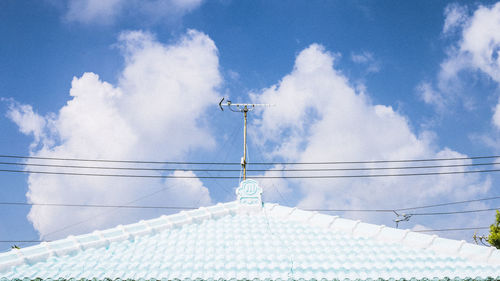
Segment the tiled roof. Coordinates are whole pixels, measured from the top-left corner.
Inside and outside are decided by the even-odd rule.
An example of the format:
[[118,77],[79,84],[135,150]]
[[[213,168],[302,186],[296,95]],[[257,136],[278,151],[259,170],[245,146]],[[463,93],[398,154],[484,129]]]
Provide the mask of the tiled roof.
[[220,279],[300,279],[345,279],[435,278],[500,277],[500,251],[496,249],[393,228],[369,224],[273,204],[265,204],[259,211],[250,211],[235,201],[154,219],[79,236],[70,236],[64,239],[18,250],[16,249],[0,254],[0,279],[28,278],[57,279],[61,278],[162,279]]
[[[342,279],[313,279],[315,278],[309,279],[300,278],[298,279],[283,279],[279,278],[275,279],[238,279],[234,278],[228,279],[212,279],[214,278],[203,279],[199,278],[195,279],[188,278],[182,279],[174,279],[171,281],[497,281],[499,278],[482,278],[478,277],[474,278],[464,278],[457,277],[453,278],[426,278],[418,279],[414,278],[408,279],[403,278],[397,279],[393,278],[385,279],[381,278],[373,279],[358,279],[360,278],[352,279],[348,278]],[[63,278],[55,279],[49,279],[51,278],[43,280],[44,281],[102,281],[95,278],[93,279],[67,279]],[[1,278],[0,277],[0,281],[42,281],[42,280],[38,279],[32,279],[26,278],[22,279],[18,278],[13,279]],[[132,279],[124,279],[118,278],[114,279],[106,278],[102,280],[103,281],[135,281]],[[159,279],[152,278],[150,279],[140,279],[137,281],[160,281]],[[161,281],[168,281],[166,279],[161,279]]]

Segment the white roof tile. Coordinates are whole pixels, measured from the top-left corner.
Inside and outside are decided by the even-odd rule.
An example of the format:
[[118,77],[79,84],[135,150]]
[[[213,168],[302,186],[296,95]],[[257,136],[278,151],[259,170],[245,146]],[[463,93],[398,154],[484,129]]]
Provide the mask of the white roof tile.
[[498,277],[500,273],[500,251],[496,249],[409,231],[365,223],[273,204],[265,204],[259,213],[241,208],[238,202],[231,202],[140,222],[86,234],[0,254],[0,278],[96,278],[133,278],[177,279],[192,278],[283,279],[323,279],[411,278]]

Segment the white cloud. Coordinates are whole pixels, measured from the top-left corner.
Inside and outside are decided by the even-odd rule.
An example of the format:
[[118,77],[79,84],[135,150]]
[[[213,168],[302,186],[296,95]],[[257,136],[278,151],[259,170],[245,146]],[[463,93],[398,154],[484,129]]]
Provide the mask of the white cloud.
[[144,1],[132,0],[70,0],[67,5],[67,9],[65,17],[68,21],[73,21],[87,24],[91,23],[96,24],[109,24],[114,22],[122,13],[127,12],[131,13],[135,16],[141,16],[148,20],[157,20],[165,18],[178,18],[187,13],[200,6],[203,0],[148,0]]
[[[259,180],[259,184],[263,189],[263,200],[270,202],[279,202],[284,205],[290,205],[293,204],[286,199],[291,199],[289,194],[293,191],[286,180],[281,178],[269,178]],[[285,168],[281,165],[275,165],[273,168],[260,175],[266,177],[275,177],[284,175],[284,172],[278,170]],[[271,171],[275,169],[277,171]]]
[[123,4],[123,0],[111,0],[107,1],[95,0],[72,0],[68,2],[68,9],[66,15],[66,19],[71,21],[75,21],[85,23],[95,22],[100,23],[108,23],[112,22],[115,17],[119,14],[122,8]]
[[[453,33],[458,35],[458,39],[455,44],[449,47],[447,51],[447,58],[441,63],[439,73],[437,79],[437,84],[435,89],[428,99],[424,98],[424,102],[436,106],[439,110],[443,103],[449,105],[455,104],[457,101],[461,101],[465,109],[471,110],[475,108],[475,104],[474,97],[469,93],[464,93],[465,86],[464,81],[477,78],[470,74],[480,73],[496,84],[500,83],[500,31],[500,2],[490,6],[479,6],[470,17],[466,7],[455,4],[449,4],[445,10],[445,21],[443,29],[443,34],[447,35]],[[424,91],[424,93],[432,93],[429,91]]]
[[487,74],[496,82],[500,83],[500,2],[491,7],[482,6],[477,9],[469,20],[466,26],[462,31],[462,39],[459,44],[458,57],[459,61],[465,60],[468,67],[475,68]]
[[32,146],[32,149],[37,144],[46,140],[47,139],[45,134],[46,124],[46,119],[40,116],[34,112],[32,106],[28,105],[23,105],[16,102],[12,100],[8,100],[10,101],[9,108],[7,113],[7,117],[19,125],[19,130],[24,134],[29,135],[33,135],[35,140]]
[[373,56],[372,53],[366,52],[362,52],[364,53],[355,54],[357,53],[352,53],[351,56],[352,61],[356,63],[365,63],[369,62],[373,60]]
[[447,104],[449,101],[445,98],[441,92],[434,89],[431,83],[427,82],[423,82],[417,86],[417,91],[420,97],[425,103],[429,104],[434,105],[439,112],[444,112],[447,108]]
[[236,81],[240,79],[240,76],[238,72],[232,70],[228,70],[228,72],[227,72],[230,79],[234,81]]
[[[334,68],[334,57],[321,46],[314,44],[301,52],[296,59],[293,71],[281,79],[279,83],[252,95],[253,101],[278,105],[264,109],[252,125],[256,128],[254,139],[258,139],[270,150],[265,153],[271,157],[294,162],[337,161],[396,159],[406,159],[456,157],[463,157],[464,155],[446,148],[438,149],[431,132],[414,133],[406,117],[396,112],[389,106],[373,104],[367,96],[361,93],[357,93],[346,77]],[[362,209],[375,207],[388,208],[467,198],[487,192],[492,182],[475,175],[444,176],[343,179],[289,180],[290,188],[294,188],[295,196],[302,195],[298,206],[306,208],[347,208]],[[387,217],[364,213],[345,213],[344,216],[356,217],[377,223],[387,223]],[[387,170],[381,173],[401,173],[402,171]],[[317,175],[326,174],[317,171]],[[344,175],[348,172],[338,172]],[[445,167],[440,171],[447,171]],[[330,175],[334,172],[325,172]],[[362,173],[358,171],[351,174]]]
[[366,72],[371,73],[375,73],[380,71],[380,63],[376,60],[371,52],[363,51],[365,52],[357,53],[351,53],[351,59],[354,63],[361,64],[366,66]]
[[466,7],[458,5],[459,4],[453,3],[447,6],[444,11],[445,21],[443,28],[443,33],[449,33],[463,25],[466,21],[468,17]]
[[492,120],[494,125],[498,128],[500,128],[500,101],[496,106],[494,112],[494,114]]
[[[456,53],[452,56],[443,65],[443,70],[445,78],[456,76],[458,72],[464,69],[471,69],[479,71],[485,74],[499,85],[500,83],[500,2],[490,7],[480,6],[469,19],[462,31],[462,37],[459,43]],[[500,116],[499,112],[500,104],[497,104],[494,110],[494,114],[492,118],[492,122],[495,127],[500,129]]]
[[[205,34],[191,30],[175,44],[166,46],[156,41],[151,34],[140,32],[128,32],[121,35],[120,40],[126,63],[118,84],[114,85],[100,80],[97,74],[87,73],[73,79],[70,92],[71,98],[56,114],[43,117],[33,112],[31,106],[13,103],[8,113],[9,118],[19,126],[21,132],[34,135],[31,156],[104,159],[183,159],[191,150],[212,148],[216,142],[201,118],[206,107],[212,106],[217,97],[216,88],[222,83],[218,67],[217,50],[212,40]],[[199,180],[156,180],[86,177],[60,177],[51,175],[31,174],[28,179],[29,189],[27,196],[29,202],[101,204],[125,204],[154,191],[163,190],[157,195],[144,198],[141,203],[161,205],[179,205],[211,204],[211,199],[208,190]],[[28,216],[35,228],[44,238],[53,239],[69,233],[82,232],[132,221],[157,214],[155,211],[139,210],[126,210],[99,217],[101,210],[86,208],[65,209],[34,206]],[[92,217],[96,218],[70,229],[47,236],[56,229]],[[103,173],[99,170],[89,169],[84,172]],[[173,174],[195,175],[191,172],[178,172]],[[189,105],[189,111],[178,104]]]
[[414,225],[411,229],[413,231],[418,231],[431,230],[431,229],[425,226],[418,224]]

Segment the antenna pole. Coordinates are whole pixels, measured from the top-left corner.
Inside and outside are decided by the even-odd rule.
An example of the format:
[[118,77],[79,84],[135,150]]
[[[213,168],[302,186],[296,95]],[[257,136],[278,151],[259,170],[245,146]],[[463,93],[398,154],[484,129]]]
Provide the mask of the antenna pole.
[[223,112],[225,106],[234,112],[243,112],[244,116],[244,127],[243,156],[241,159],[241,164],[243,171],[243,180],[246,180],[247,150],[247,113],[257,107],[267,107],[274,106],[271,104],[261,104],[239,103],[233,103],[228,100],[226,104],[223,104],[225,98],[222,98],[218,105]]
[[246,180],[246,162],[247,142],[247,114],[248,110],[247,106],[244,106],[243,112],[244,114],[244,148],[243,157],[241,163],[243,170],[243,180]]

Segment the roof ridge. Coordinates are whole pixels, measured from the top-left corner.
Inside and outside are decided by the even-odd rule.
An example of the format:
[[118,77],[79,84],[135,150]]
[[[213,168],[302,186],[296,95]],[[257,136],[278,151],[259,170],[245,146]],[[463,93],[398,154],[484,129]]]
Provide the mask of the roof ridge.
[[385,242],[400,243],[406,246],[419,249],[430,250],[437,254],[461,257],[473,262],[493,264],[500,264],[500,250],[494,247],[490,247],[469,243],[464,240],[457,240],[440,237],[434,234],[433,235],[416,232],[409,229],[401,229],[380,225],[372,224],[350,219],[300,209],[296,207],[290,207],[266,203],[264,208],[267,208],[268,215],[284,219],[288,219],[317,226],[324,227],[356,237],[363,237]]
[[93,248],[98,248],[113,242],[128,240],[134,237],[145,235],[153,232],[202,220],[209,218],[214,218],[238,212],[239,206],[237,200],[224,203],[218,203],[214,205],[186,211],[184,210],[180,212],[168,215],[162,215],[159,217],[125,225],[120,224],[116,226],[102,230],[96,230],[90,233],[75,235],[69,235],[64,238],[48,242],[44,241],[37,245],[19,249],[14,249],[0,254],[0,272],[1,272],[13,266],[25,263],[33,263],[45,260],[52,256],[60,256],[68,254],[75,251]]

